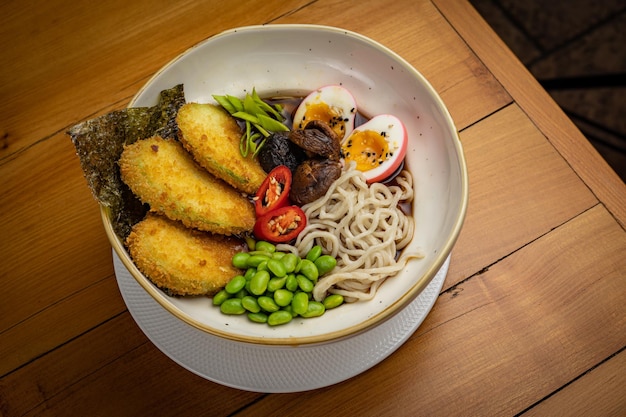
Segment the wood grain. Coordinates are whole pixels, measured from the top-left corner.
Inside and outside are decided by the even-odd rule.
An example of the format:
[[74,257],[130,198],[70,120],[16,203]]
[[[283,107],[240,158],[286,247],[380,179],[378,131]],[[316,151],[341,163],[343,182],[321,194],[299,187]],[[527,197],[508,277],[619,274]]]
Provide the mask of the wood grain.
[[[559,415],[565,417],[569,416],[574,417],[582,415],[607,416],[622,416],[626,407],[626,396],[623,388],[626,384],[626,352],[623,348],[618,354],[604,361],[579,377],[532,408],[523,415],[530,417],[534,416]],[[614,390],[608,394],[607,390]]]
[[488,26],[485,22],[468,3],[459,4],[456,0],[433,0],[436,5],[459,30],[460,35],[472,45],[472,49],[487,66],[508,93],[515,97],[515,101],[527,114],[568,162],[572,168],[603,202],[620,223],[622,227],[626,227],[626,185],[618,176],[536,80]]
[[[626,321],[623,314],[626,295],[622,290],[626,284],[626,235],[602,206],[596,206],[507,257],[484,273],[476,276],[441,295],[430,314],[414,336],[392,356],[368,372],[330,388],[294,395],[269,396],[245,409],[240,416],[266,415],[270,413],[288,414],[295,409],[306,409],[311,416],[326,416],[338,407],[350,415],[448,416],[453,415],[514,415],[547,396],[620,350],[626,343]],[[600,395],[619,405],[622,392],[619,378],[609,380]],[[558,403],[574,414],[574,404]],[[588,401],[593,392],[585,391]]]
[[453,260],[445,286],[450,286],[488,267],[517,249],[564,223],[598,203],[595,197],[518,106],[514,104],[461,132],[461,138],[468,163],[469,186],[470,192],[467,217],[452,256]]
[[280,16],[307,4],[307,0],[287,0],[279,2],[258,2],[251,14],[245,2],[230,0],[200,2],[187,0],[178,2],[144,0],[129,2],[120,0],[90,4],[76,1],[42,2],[25,6],[19,1],[4,1],[0,6],[0,48],[3,64],[0,69],[0,106],[4,139],[0,152],[0,161],[9,155],[34,143],[53,132],[57,132],[94,114],[113,103],[122,108],[152,74],[179,54],[205,38],[232,27],[268,23]]
[[[626,188],[549,96],[467,2],[452,0],[363,0],[357,4],[338,0],[172,2],[139,0],[90,3],[59,0],[28,2],[9,0],[0,4],[0,220],[1,280],[4,292],[0,310],[0,412],[3,416],[126,415],[430,415],[618,415],[626,406],[623,393],[626,339]],[[152,74],[183,51],[211,35],[236,26],[272,23],[309,23],[331,25],[359,32],[389,47],[415,66],[442,96],[459,130],[469,169],[470,195],[467,219],[454,251],[445,285],[433,309],[416,333],[388,359],[362,374],[333,386],[303,393],[266,395],[235,390],[201,378],[167,358],[138,328],[123,303],[114,276],[110,247],[102,226],[98,207],[87,187],[66,129],[79,121],[123,107]]]
[[261,395],[237,390],[218,385],[193,374],[173,362],[148,341],[127,312],[115,317],[77,339],[66,344],[42,358],[14,372],[0,381],[0,393],[3,415],[74,416],[80,415],[99,416],[133,416],[142,415],[177,416],[196,410],[206,410],[207,415],[224,416],[229,415],[245,404]]

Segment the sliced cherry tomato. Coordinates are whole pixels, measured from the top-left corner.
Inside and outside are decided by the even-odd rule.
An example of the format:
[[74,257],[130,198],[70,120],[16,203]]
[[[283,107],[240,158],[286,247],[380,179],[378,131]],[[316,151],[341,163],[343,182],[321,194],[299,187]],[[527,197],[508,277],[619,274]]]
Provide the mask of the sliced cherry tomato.
[[257,239],[269,241],[273,243],[284,243],[296,238],[301,231],[305,228],[307,222],[305,213],[297,206],[286,206],[273,210],[258,218],[253,229],[255,235]]
[[284,165],[280,165],[271,170],[257,191],[255,199],[255,209],[257,218],[258,218],[276,209],[289,205],[289,196],[292,180],[292,175],[290,169]]

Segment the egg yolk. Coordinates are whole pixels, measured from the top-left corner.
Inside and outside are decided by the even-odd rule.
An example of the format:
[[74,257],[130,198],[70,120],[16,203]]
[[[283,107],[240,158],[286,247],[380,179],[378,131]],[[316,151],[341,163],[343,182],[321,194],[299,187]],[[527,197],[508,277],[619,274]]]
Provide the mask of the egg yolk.
[[347,163],[351,161],[356,162],[356,168],[361,171],[366,171],[377,167],[387,160],[390,155],[387,141],[384,135],[379,132],[371,130],[355,131],[348,140],[342,147],[344,157]]
[[323,102],[317,102],[313,103],[307,104],[304,118],[300,123],[298,127],[302,130],[310,120],[316,120],[324,122],[330,126],[340,139],[344,138],[345,126],[345,122],[340,112],[334,107],[332,107]]

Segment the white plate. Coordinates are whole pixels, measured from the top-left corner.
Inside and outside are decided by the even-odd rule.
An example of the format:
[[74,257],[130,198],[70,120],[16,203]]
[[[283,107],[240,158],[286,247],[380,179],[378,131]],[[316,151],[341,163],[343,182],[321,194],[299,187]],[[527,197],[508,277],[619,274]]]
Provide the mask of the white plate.
[[[349,338],[330,343],[299,346],[266,346],[229,340],[204,332],[180,320],[165,309],[139,285],[124,266],[117,254],[113,251],[114,268],[121,293],[131,314],[146,336],[164,353],[178,364],[200,376],[220,384],[244,390],[269,393],[281,393],[305,391],[332,385],[355,376],[369,369],[386,358],[399,348],[418,328],[432,308],[440,292],[448,270],[449,257],[429,284],[418,297],[392,318],[369,330]],[[207,297],[206,302],[207,309],[212,308]]]

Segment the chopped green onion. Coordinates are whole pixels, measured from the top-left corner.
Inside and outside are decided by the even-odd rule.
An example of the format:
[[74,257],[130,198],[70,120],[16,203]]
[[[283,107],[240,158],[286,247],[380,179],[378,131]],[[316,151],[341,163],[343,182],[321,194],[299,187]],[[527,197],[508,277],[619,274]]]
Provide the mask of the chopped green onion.
[[276,132],[281,131],[288,131],[288,128],[282,123],[268,116],[262,114],[258,114],[257,118],[260,125],[267,130]]
[[288,127],[283,123],[282,106],[278,105],[272,106],[261,99],[253,87],[252,93],[247,93],[243,100],[231,95],[212,95],[216,102],[233,116],[245,122],[246,126],[245,131],[240,139],[240,151],[242,156],[247,157],[251,151],[255,157],[265,143],[266,138],[270,136],[270,132],[289,131]]

